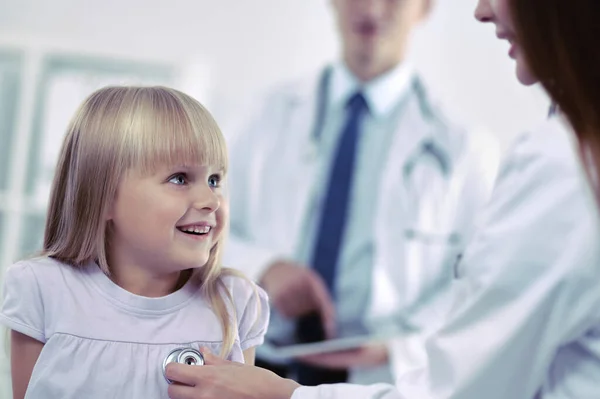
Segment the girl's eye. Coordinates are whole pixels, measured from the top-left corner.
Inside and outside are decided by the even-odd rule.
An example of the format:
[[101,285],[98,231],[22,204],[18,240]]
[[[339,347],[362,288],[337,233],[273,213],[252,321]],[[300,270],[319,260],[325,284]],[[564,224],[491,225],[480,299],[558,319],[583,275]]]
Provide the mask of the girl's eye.
[[221,180],[221,176],[216,174],[210,176],[208,181],[210,186],[215,188],[220,186]]
[[187,183],[187,178],[185,174],[181,173],[176,175],[175,175],[169,179],[169,183],[170,182],[177,185],[183,185]]

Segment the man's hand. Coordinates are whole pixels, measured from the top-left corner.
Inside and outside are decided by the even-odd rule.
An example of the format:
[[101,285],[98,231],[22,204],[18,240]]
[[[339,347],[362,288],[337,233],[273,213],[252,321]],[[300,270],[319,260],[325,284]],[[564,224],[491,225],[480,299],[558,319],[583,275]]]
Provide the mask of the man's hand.
[[166,376],[173,382],[168,389],[169,398],[174,399],[289,399],[299,384],[291,380],[281,378],[274,373],[262,368],[224,360],[213,355],[206,349],[201,349],[206,364],[199,366],[193,366],[171,362],[166,369]]
[[292,262],[279,261],[270,266],[260,279],[260,283],[269,295],[271,301],[276,310],[286,317],[291,318],[296,318],[315,311],[320,314],[324,329],[327,337],[333,337],[335,333],[335,309],[330,295],[321,277],[310,268],[302,266]]

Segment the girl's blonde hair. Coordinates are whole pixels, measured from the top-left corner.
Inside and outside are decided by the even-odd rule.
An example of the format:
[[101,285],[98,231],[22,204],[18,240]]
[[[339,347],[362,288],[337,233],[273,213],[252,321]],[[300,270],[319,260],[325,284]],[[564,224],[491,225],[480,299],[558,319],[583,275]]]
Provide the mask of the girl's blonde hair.
[[[225,141],[216,122],[211,115],[200,103],[184,93],[165,87],[106,87],[91,94],[78,109],[69,126],[62,147],[51,191],[42,254],[77,267],[94,262],[108,275],[110,271],[107,258],[109,228],[106,217],[122,177],[128,170],[133,169],[149,174],[158,166],[168,164],[210,164],[226,170],[228,162]],[[239,276],[238,272],[221,267],[221,254],[223,243],[222,238],[212,247],[207,265],[194,270],[193,278],[201,280],[203,294],[210,299],[215,314],[219,317],[224,337],[221,356],[226,356],[234,344],[237,328],[233,298],[221,279],[225,274]]]

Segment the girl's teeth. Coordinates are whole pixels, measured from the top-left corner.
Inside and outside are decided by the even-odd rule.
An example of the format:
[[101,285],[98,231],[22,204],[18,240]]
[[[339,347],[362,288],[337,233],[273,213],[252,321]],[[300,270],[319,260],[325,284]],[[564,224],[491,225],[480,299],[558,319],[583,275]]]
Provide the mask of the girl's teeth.
[[183,229],[184,232],[199,234],[205,234],[209,232],[211,228],[209,227],[211,226],[201,226],[203,227],[194,226],[196,227]]

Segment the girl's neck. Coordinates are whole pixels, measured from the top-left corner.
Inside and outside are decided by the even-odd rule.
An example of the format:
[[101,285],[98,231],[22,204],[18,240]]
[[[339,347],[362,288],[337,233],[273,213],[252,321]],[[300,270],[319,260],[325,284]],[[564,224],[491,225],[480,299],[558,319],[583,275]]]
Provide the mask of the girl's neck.
[[147,297],[162,297],[170,294],[181,288],[190,278],[191,272],[187,270],[168,274],[158,274],[137,268],[126,268],[116,267],[111,269],[111,273],[110,277],[113,282],[122,288],[136,295]]

